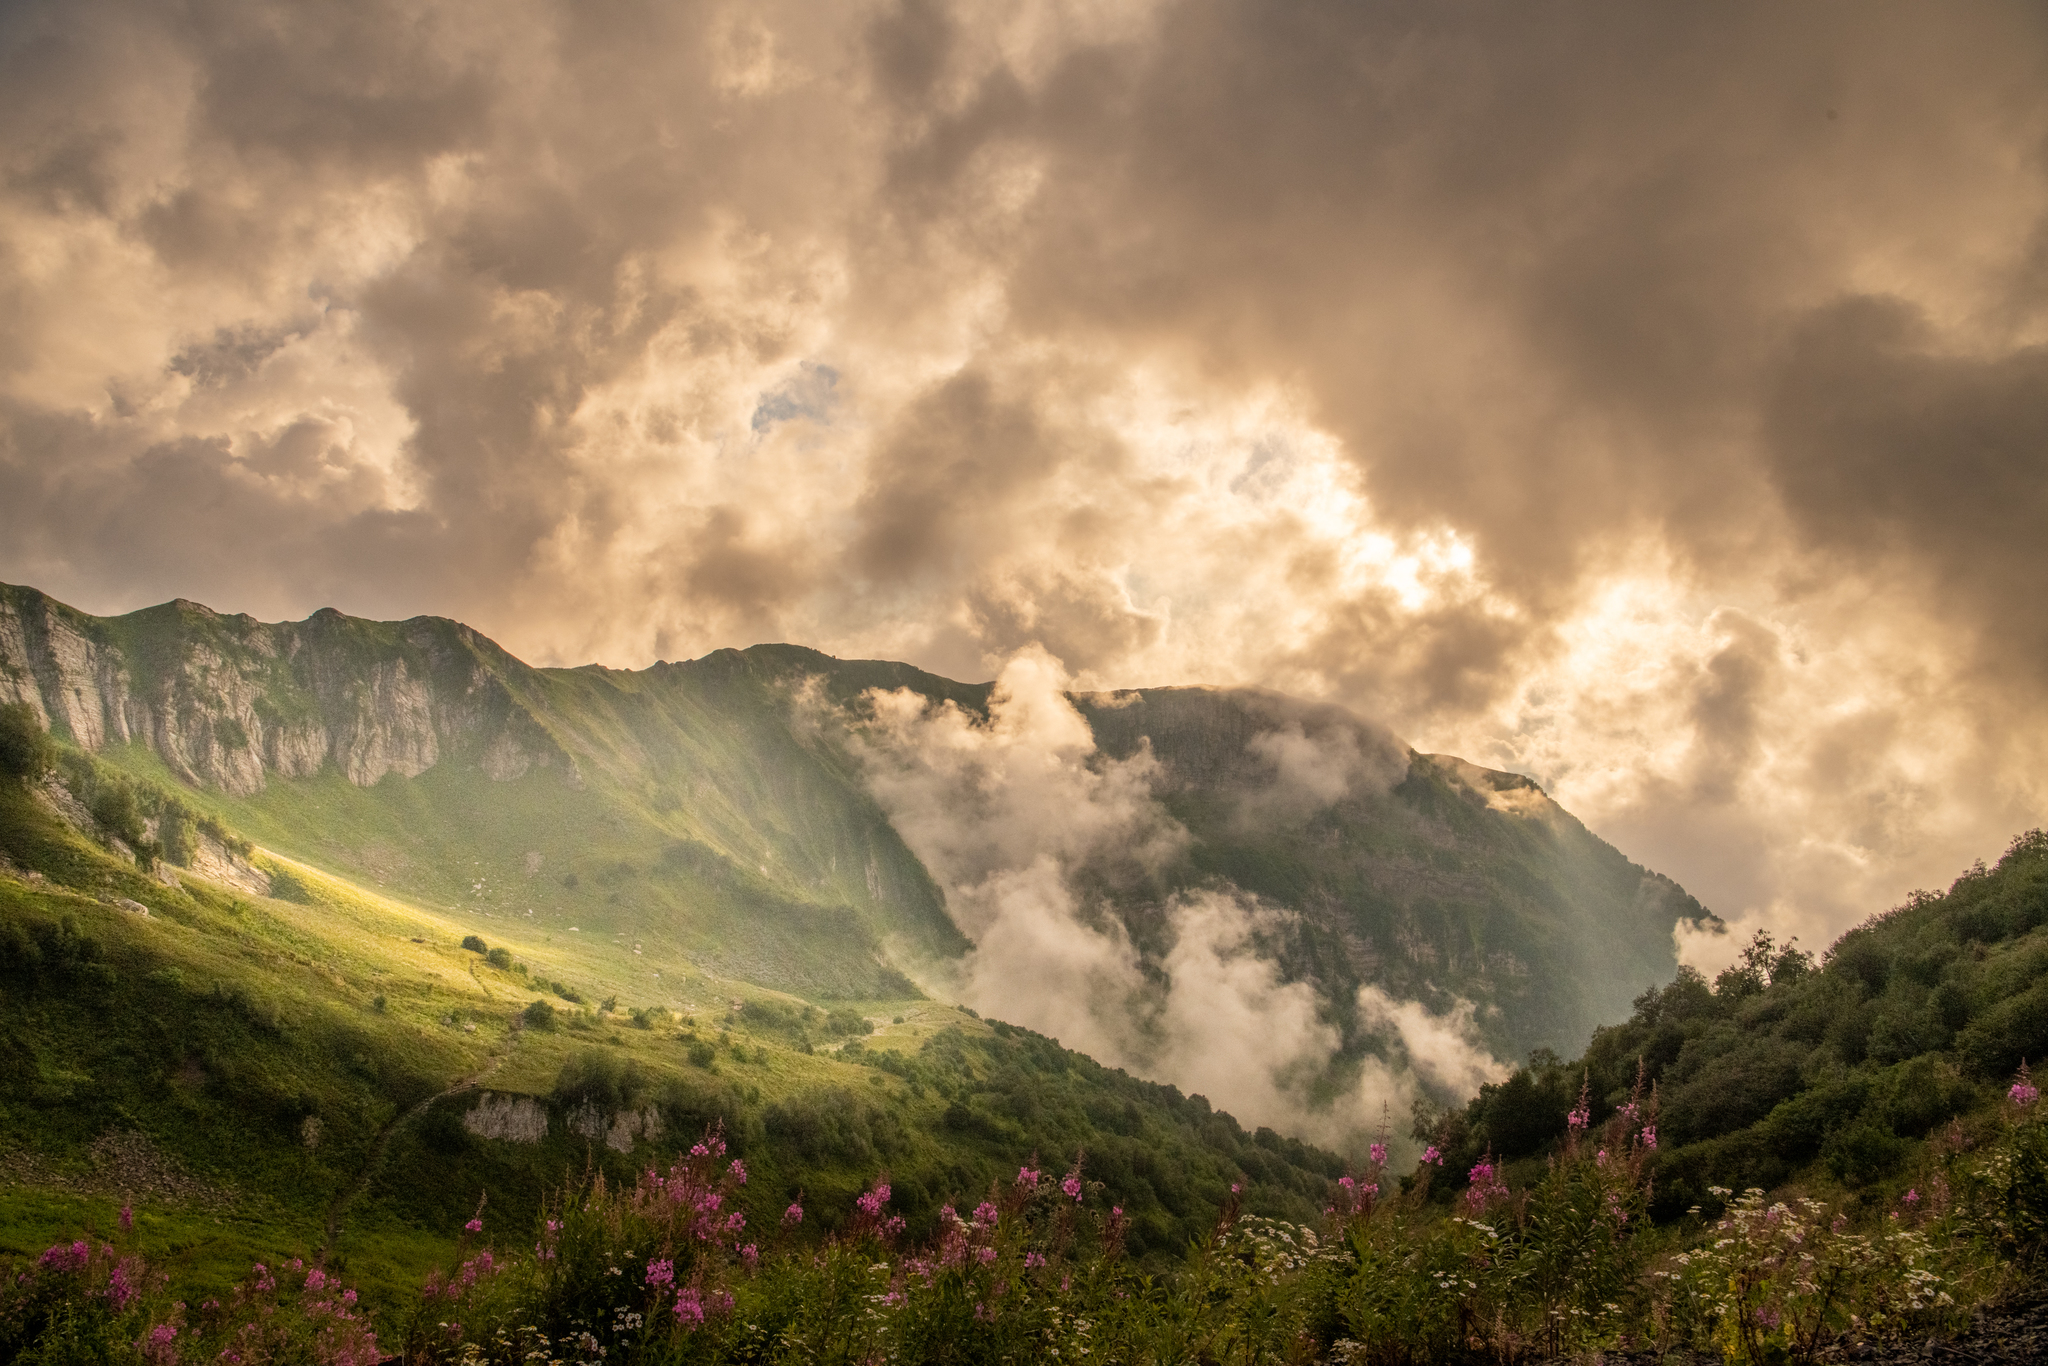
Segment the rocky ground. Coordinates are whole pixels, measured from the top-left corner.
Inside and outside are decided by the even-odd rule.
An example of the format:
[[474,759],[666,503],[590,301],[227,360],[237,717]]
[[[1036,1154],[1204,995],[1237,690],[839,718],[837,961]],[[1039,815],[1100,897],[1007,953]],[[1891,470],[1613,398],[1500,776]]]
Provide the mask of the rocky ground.
[[103,1133],[90,1147],[88,1165],[82,1170],[63,1170],[36,1154],[22,1150],[0,1153],[0,1185],[19,1185],[86,1195],[110,1196],[129,1202],[224,1211],[236,1204],[233,1193],[192,1176],[139,1131]]

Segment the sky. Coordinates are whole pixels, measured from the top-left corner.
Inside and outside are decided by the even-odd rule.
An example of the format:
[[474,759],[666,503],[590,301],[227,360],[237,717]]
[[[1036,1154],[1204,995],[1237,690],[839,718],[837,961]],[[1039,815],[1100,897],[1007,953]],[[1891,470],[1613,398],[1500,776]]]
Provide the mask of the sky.
[[2003,848],[2048,802],[2048,16],[2038,4],[1063,3],[290,0],[10,0],[0,22],[0,572],[99,614],[182,597],[261,617],[450,615],[535,663],[637,665],[777,639],[979,679],[1043,657],[1081,688],[1244,683],[1349,705],[1419,747],[1529,774],[1629,856],[1671,875],[1739,928],[1765,924],[1811,945]]

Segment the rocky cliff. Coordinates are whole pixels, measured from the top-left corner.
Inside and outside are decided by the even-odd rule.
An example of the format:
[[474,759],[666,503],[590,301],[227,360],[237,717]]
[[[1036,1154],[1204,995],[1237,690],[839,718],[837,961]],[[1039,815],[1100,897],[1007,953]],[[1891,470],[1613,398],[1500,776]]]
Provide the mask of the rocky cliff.
[[241,797],[261,791],[271,779],[313,777],[330,764],[356,786],[370,786],[392,773],[411,778],[444,761],[468,762],[499,781],[549,766],[576,782],[576,764],[512,690],[530,669],[466,626],[430,616],[397,623],[364,623],[328,608],[300,622],[267,624],[180,600],[114,618],[91,618],[31,588],[0,585],[0,701],[28,701],[52,731],[93,752],[126,742],[145,745],[186,782]]

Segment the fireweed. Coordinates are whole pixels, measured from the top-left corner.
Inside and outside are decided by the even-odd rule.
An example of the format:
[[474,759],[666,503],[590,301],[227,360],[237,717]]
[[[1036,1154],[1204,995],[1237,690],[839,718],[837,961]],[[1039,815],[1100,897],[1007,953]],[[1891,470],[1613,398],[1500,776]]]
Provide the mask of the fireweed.
[[[1844,1339],[1921,1338],[2016,1284],[2040,1263],[2048,1192],[2048,1124],[2024,1073],[1994,1115],[1934,1136],[1911,1187],[1853,1229],[1845,1213],[1814,1199],[1715,1190],[1725,1206],[1709,1225],[1651,1231],[1645,1214],[1654,1166],[1656,1095],[1639,1092],[1599,1124],[1583,1093],[1560,1148],[1534,1185],[1512,1192],[1489,1157],[1446,1211],[1429,1196],[1441,1163],[1422,1162],[1404,1190],[1387,1176],[1385,1146],[1373,1144],[1369,1166],[1333,1184],[1321,1229],[1246,1216],[1233,1187],[1217,1224],[1169,1274],[1149,1275],[1123,1257],[1124,1218],[1076,1157],[1062,1174],[1029,1163],[972,1207],[945,1207],[931,1235],[913,1244],[883,1176],[852,1200],[844,1233],[806,1240],[800,1198],[772,1228],[752,1229],[736,1203],[748,1175],[714,1131],[671,1164],[622,1187],[595,1177],[560,1194],[540,1215],[533,1238],[502,1249],[483,1242],[486,1220],[460,1234],[451,1266],[428,1279],[403,1337],[408,1362],[599,1365],[716,1362],[1342,1362],[1394,1366],[1483,1356],[1501,1361],[1642,1345],[1714,1349],[1732,1363],[1799,1362]],[[222,1302],[174,1305],[135,1255],[88,1238],[55,1247],[0,1279],[0,1356],[11,1359],[367,1365],[379,1349],[352,1296],[316,1266],[259,1266]]]
[[[142,1256],[90,1237],[50,1248],[26,1268],[0,1278],[0,1359],[15,1361],[141,1361],[156,1366],[203,1363],[249,1366],[288,1362],[333,1366],[371,1366],[384,1356],[355,1292],[319,1266],[292,1259],[273,1265],[259,1263],[222,1298],[208,1298],[196,1306],[170,1301],[164,1276],[150,1272]],[[133,1225],[123,1217],[124,1236]]]

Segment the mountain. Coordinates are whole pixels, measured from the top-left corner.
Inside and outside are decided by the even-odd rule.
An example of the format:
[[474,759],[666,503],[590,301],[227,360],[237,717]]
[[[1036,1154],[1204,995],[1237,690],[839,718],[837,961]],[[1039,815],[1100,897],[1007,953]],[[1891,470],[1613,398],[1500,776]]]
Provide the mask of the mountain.
[[[672,957],[708,972],[817,999],[897,996],[970,948],[954,904],[875,793],[872,696],[898,690],[985,724],[996,685],[956,683],[899,663],[845,660],[777,644],[636,670],[530,668],[470,628],[435,617],[371,623],[325,609],[301,622],[266,624],[180,600],[115,618],[92,618],[29,588],[0,587],[0,701],[25,701],[56,736],[284,854],[490,927],[541,937],[574,934],[619,956]],[[1708,914],[1680,888],[1598,840],[1527,778],[1421,753],[1344,711],[1246,689],[1169,688],[1067,697],[1094,737],[1093,768],[1141,762],[1145,799],[1177,833],[1167,854],[1140,869],[1097,857],[1072,869],[1078,895],[1158,971],[1174,930],[1163,909],[1194,889],[1228,887],[1270,908],[1253,942],[1283,980],[1308,983],[1346,1058],[1414,1051],[1376,1002],[1417,1004],[1432,1020],[1462,1021],[1496,1055],[1578,1046],[1597,1025],[1624,1016],[1635,991],[1672,975],[1674,923]]]

